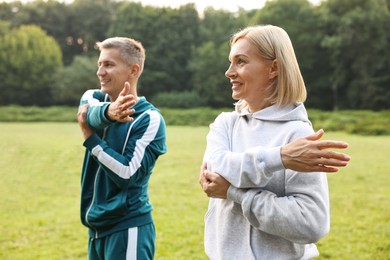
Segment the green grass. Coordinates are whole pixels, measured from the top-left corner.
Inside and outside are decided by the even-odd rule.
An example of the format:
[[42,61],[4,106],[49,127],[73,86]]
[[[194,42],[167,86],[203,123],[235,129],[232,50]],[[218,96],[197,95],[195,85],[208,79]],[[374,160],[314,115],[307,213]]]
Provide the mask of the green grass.
[[[86,259],[87,245],[87,230],[81,224],[79,218],[79,196],[80,172],[83,155],[82,138],[76,123],[0,123],[0,259],[8,260],[29,259]],[[389,156],[390,136],[358,136],[341,133],[326,133],[325,139],[341,139],[351,143],[347,151],[353,157],[350,165],[336,174],[329,174],[329,183],[331,198],[331,232],[318,243],[321,255],[318,259],[390,259],[390,160]],[[203,250],[203,216],[206,211],[208,199],[203,194],[198,183],[198,172],[204,149],[208,127],[189,127],[169,126],[168,131],[168,153],[159,159],[150,183],[150,193],[157,230],[157,248],[156,259],[206,259]]]

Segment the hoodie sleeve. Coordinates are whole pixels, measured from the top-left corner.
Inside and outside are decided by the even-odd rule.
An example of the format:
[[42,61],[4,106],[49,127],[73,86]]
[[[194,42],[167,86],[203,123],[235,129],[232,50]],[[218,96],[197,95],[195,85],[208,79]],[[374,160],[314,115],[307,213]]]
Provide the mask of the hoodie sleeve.
[[[240,204],[242,209],[242,213],[252,226],[267,233],[284,238],[292,242],[304,244],[312,243],[317,241],[328,233],[330,228],[329,192],[326,173],[320,172],[298,172],[288,169],[273,172],[284,181],[284,192],[277,194],[268,188],[261,185],[259,187],[251,189],[244,189],[231,186],[228,191],[228,199]],[[291,141],[303,136],[310,134],[313,130],[308,124],[301,124],[291,129],[292,133],[289,139]]]
[[326,173],[298,173],[290,170],[286,170],[286,184],[285,188],[286,192],[286,196],[278,196],[274,193],[270,191],[259,189],[242,189],[231,186],[228,191],[228,199],[233,201],[241,205],[243,214],[252,226],[267,233],[284,238],[292,242],[304,244],[312,243],[317,241],[328,233],[330,228],[330,218],[328,186]]
[[83,95],[80,102],[80,106],[85,104],[89,104],[87,115],[87,123],[90,128],[95,131],[97,130],[101,130],[113,123],[114,122],[107,118],[105,113],[107,109],[111,102],[107,102],[108,96],[97,89],[92,90],[87,90]]
[[207,136],[207,146],[203,161],[207,163],[207,169],[220,174],[234,186],[241,188],[264,187],[272,177],[273,172],[284,169],[281,158],[280,151],[281,147],[275,147],[269,148],[258,146],[242,152],[232,152],[231,142],[230,137],[234,122],[234,118],[232,113],[221,113],[210,126],[210,130]]

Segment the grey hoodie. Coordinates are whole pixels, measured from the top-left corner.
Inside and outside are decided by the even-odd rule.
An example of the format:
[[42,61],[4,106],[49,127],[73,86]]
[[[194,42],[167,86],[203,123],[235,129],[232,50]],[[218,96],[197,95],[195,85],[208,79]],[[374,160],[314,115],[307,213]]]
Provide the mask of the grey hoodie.
[[210,199],[209,208],[205,218],[205,251],[210,259],[232,260],[241,259],[247,260],[254,259],[307,259],[318,256],[318,251],[314,243],[329,232],[330,222],[327,177],[325,173],[299,173],[283,167],[279,148],[295,139],[314,133],[303,103],[286,107],[271,106],[255,113],[249,113],[246,108],[241,110],[236,107],[236,111],[219,115],[210,127],[210,131],[207,137],[207,146],[204,158],[208,169],[220,174],[231,183],[227,199]]

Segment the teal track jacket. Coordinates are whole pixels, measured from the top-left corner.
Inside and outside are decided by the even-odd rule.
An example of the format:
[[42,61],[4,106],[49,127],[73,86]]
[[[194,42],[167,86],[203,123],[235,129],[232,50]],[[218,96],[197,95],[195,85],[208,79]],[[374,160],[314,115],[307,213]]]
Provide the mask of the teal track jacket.
[[135,121],[124,123],[110,121],[105,115],[105,111],[110,103],[107,95],[98,90],[88,90],[81,99],[80,105],[89,104],[87,116],[87,123],[94,132],[84,143],[86,150],[82,171],[81,186],[81,222],[88,227],[90,237],[97,238],[128,228],[142,225],[153,222],[151,214],[152,206],[149,201],[148,190],[149,179],[158,157],[167,152],[166,141],[166,126],[160,111],[156,108],[143,97],[132,107],[136,110],[132,116]]

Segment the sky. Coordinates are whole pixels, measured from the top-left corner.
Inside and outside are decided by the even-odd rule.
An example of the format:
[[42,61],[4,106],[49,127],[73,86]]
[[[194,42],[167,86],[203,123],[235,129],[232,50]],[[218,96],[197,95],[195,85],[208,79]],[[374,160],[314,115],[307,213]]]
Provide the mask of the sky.
[[[211,6],[216,9],[225,9],[231,11],[237,11],[239,7],[240,7],[246,10],[258,9],[264,6],[266,0],[243,0],[239,1],[223,0],[167,0],[132,0],[135,2],[139,2],[145,5],[152,5],[160,7],[169,7],[176,8],[182,5],[189,3],[195,3],[197,8],[200,13],[203,13],[204,8]],[[315,5],[319,4],[322,0],[308,0]],[[0,2],[12,2],[12,0],[0,0]],[[57,0],[63,2],[72,2],[72,0]],[[20,0],[23,2],[29,2],[33,0]]]

